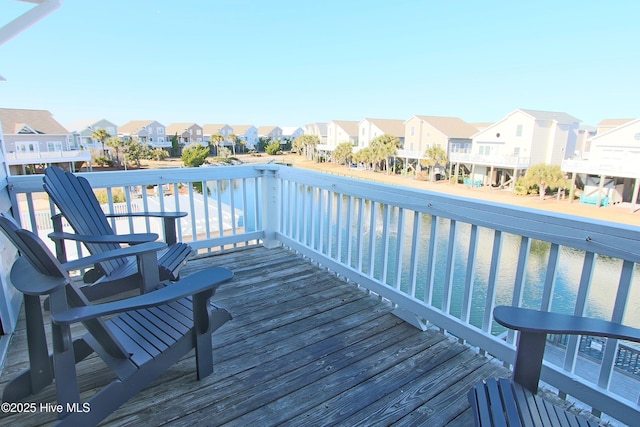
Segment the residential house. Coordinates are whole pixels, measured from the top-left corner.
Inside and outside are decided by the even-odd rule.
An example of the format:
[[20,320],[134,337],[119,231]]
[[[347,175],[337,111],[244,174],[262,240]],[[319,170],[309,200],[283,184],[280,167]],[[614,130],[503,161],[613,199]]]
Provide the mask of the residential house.
[[304,135],[314,135],[318,136],[319,140],[319,144],[327,144],[327,123],[319,122],[314,123],[305,125],[304,130]]
[[327,125],[327,145],[329,150],[332,151],[339,145],[344,142],[349,142],[354,146],[358,145],[358,121],[332,120]]
[[2,130],[2,147],[5,153],[6,163],[9,169],[9,174],[14,175],[26,174],[29,170],[33,171],[54,164],[69,170],[75,171],[78,166],[85,165],[89,168],[91,167],[91,153],[87,150],[71,149],[78,147],[71,143],[72,139],[68,130],[55,120],[50,112],[45,110],[19,109],[0,108],[0,123]]
[[282,137],[281,144],[283,144],[287,142],[287,141],[291,143],[296,139],[304,134],[304,130],[300,127],[283,127],[281,128],[282,132]]
[[222,135],[223,139],[221,145],[226,146],[231,146],[231,143],[229,137],[234,131],[232,127],[227,124],[204,124],[203,127],[203,131],[206,144],[209,145],[211,144],[211,137],[218,134]]
[[369,146],[370,142],[375,138],[382,135],[387,134],[397,137],[400,141],[401,146],[404,144],[405,132],[404,122],[402,120],[386,119],[375,119],[365,118],[358,123],[358,145],[356,146],[354,151],[359,151],[359,150]]
[[171,148],[171,143],[170,138],[167,138],[165,126],[156,121],[150,120],[139,120],[135,121],[131,121],[118,128],[118,137],[125,140],[136,140],[153,148]]
[[[398,150],[397,156],[404,161],[405,170],[410,167],[420,171],[420,159],[425,158],[426,150],[432,147],[441,147],[448,157],[451,152],[471,153],[472,136],[478,132],[477,128],[456,117],[446,117],[414,115],[404,122],[405,132],[405,141],[402,149]],[[444,167],[447,165],[434,165],[438,168]]]
[[629,118],[625,118],[621,119],[604,119],[598,123],[597,128],[596,134],[601,135],[612,130],[617,128],[634,120]]
[[542,163],[552,165],[560,165],[563,159],[570,157],[575,150],[580,120],[566,113],[518,109],[473,136],[471,153],[451,152],[449,160],[455,164],[457,172],[461,166],[467,170],[474,185],[509,186],[513,188],[518,177],[526,172],[530,166]]
[[[583,189],[581,201],[585,203],[600,205],[604,205],[626,202],[630,202],[632,206],[632,211],[635,211],[638,197],[638,192],[640,185],[640,170],[637,166],[640,162],[640,118],[633,120],[620,120],[617,127],[609,128],[598,125],[598,130],[606,130],[592,137],[589,152],[580,158],[565,159],[562,163],[562,170],[571,174],[571,184],[570,201],[578,183]],[[608,119],[607,123],[614,122]]]
[[356,148],[358,144],[358,121],[331,120],[327,125],[327,134],[326,143],[320,144],[316,147],[321,157],[327,160],[331,160],[332,154],[335,150],[337,146],[344,142],[349,142]]
[[[83,147],[89,149],[103,150],[101,142],[93,137],[93,133],[99,129],[103,129],[112,137],[117,137],[118,130],[118,126],[112,122],[105,119],[97,119],[80,119],[66,126],[66,128],[71,132],[73,144],[77,144],[77,149]],[[105,146],[104,149],[108,150],[109,146]]]
[[243,142],[246,149],[253,150],[257,147],[258,139],[258,130],[255,126],[251,125],[233,125],[232,127],[235,135]]
[[172,123],[165,128],[167,139],[171,142],[174,137],[178,137],[178,143],[184,146],[195,143],[205,146],[209,145],[205,141],[203,127],[194,123]]
[[258,129],[258,138],[267,138],[273,141],[279,141],[282,139],[283,133],[281,128],[277,126],[259,126]]

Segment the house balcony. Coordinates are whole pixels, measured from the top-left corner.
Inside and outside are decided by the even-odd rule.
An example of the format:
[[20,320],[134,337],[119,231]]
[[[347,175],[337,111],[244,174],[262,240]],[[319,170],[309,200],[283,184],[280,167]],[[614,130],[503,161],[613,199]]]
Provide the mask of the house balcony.
[[91,159],[91,153],[87,150],[72,150],[70,151],[33,152],[13,152],[7,153],[5,160],[8,165],[20,165],[40,163],[41,164],[67,164],[70,162],[89,162]]
[[451,163],[463,163],[481,166],[487,166],[497,168],[524,169],[528,168],[530,165],[530,157],[512,156],[508,156],[500,155],[496,156],[490,155],[483,155],[467,153],[450,153],[449,155]]
[[609,176],[633,178],[640,178],[640,169],[637,167],[640,156],[630,152],[622,159],[604,159],[600,158],[576,159],[564,159],[561,166],[562,171],[592,175],[605,176]]
[[396,157],[402,158],[417,159],[422,159],[424,156],[424,152],[421,152],[417,150],[413,150],[399,149],[398,151],[397,149]]
[[[231,268],[236,277],[217,292],[214,301],[229,310],[235,318],[214,334],[214,374],[197,383],[191,355],[167,371],[163,377],[108,417],[106,425],[138,423],[266,425],[331,424],[469,425],[472,420],[465,392],[477,381],[486,377],[509,375],[504,367],[514,362],[516,336],[498,326],[491,316],[495,305],[513,305],[610,319],[640,327],[638,263],[640,259],[640,228],[374,183],[276,165],[245,165],[228,167],[82,173],[95,189],[107,189],[108,201],[104,210],[184,210],[190,214],[179,221],[178,238],[191,244],[198,254],[183,270],[184,275],[215,265]],[[541,378],[548,390],[560,390],[555,399],[577,399],[597,414],[603,413],[632,426],[640,416],[638,348],[622,341],[549,336]],[[47,238],[49,205],[43,198],[41,176],[9,176],[3,192],[23,226]],[[7,354],[2,383],[27,362],[23,320],[15,319],[15,338]],[[161,232],[162,226],[151,221],[112,220],[117,231]],[[54,419],[54,414],[20,414],[0,419],[0,424],[38,425]],[[88,361],[79,383],[90,389],[102,379],[97,362]],[[55,403],[52,387],[35,396],[41,401]],[[127,200],[118,204],[111,202],[118,188]]]

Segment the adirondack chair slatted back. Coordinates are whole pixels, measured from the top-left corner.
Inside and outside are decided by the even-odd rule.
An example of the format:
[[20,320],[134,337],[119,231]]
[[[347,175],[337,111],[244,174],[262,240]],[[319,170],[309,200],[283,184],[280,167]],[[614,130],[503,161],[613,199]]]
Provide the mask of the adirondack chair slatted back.
[[[65,291],[68,304],[73,307],[79,307],[86,306],[91,304],[69,277],[68,274],[38,236],[27,230],[21,229],[10,217],[0,213],[0,228],[20,253],[20,256],[28,262],[40,275],[57,278],[65,278]],[[83,322],[84,326],[92,335],[101,337],[100,345],[105,352],[113,357],[128,359],[129,355],[100,318]],[[47,294],[43,288],[40,292],[36,281],[35,283],[29,283],[31,295],[42,295]],[[25,292],[24,288],[18,290]]]
[[[77,234],[88,235],[115,235],[114,231],[110,225],[90,185],[86,179],[64,171],[57,167],[47,167],[43,181],[44,188],[64,216]],[[84,243],[90,253],[94,254],[121,247],[115,243],[106,244]],[[124,263],[124,259],[115,259],[110,261],[100,263],[100,267],[105,273],[109,274]]]

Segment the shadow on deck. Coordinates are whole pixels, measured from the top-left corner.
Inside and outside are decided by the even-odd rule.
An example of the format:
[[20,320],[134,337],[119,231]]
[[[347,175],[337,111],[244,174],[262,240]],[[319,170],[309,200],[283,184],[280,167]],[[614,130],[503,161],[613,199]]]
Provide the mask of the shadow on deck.
[[[253,247],[211,256],[200,256],[182,269],[185,276],[213,265],[223,266],[235,271],[235,280],[222,286],[214,298],[215,303],[227,308],[234,318],[214,334],[214,373],[202,381],[196,381],[193,352],[166,372],[161,379],[140,393],[107,418],[102,425],[261,425],[430,425],[468,425],[473,423],[466,393],[475,382],[486,377],[508,375],[505,369],[437,331],[422,332],[391,314],[392,307],[364,290],[339,279],[334,275],[283,249]],[[13,340],[2,375],[0,388],[27,363],[24,319]],[[79,364],[80,386],[91,395],[95,386],[110,380],[108,372],[95,356]],[[0,425],[44,426],[56,419],[54,414],[37,411],[33,414],[1,415]],[[34,398],[37,403],[55,403],[54,387],[50,386]]]

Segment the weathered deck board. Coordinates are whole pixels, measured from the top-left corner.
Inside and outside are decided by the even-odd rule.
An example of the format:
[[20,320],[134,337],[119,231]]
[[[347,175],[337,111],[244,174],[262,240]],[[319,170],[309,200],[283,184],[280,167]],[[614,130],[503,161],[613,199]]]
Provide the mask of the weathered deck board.
[[[433,425],[468,425],[472,418],[465,394],[473,383],[487,376],[506,375],[505,370],[452,339],[434,331],[421,332],[390,313],[393,307],[354,285],[343,282],[330,273],[282,249],[272,250],[255,247],[192,260],[181,272],[185,276],[213,265],[229,267],[236,273],[233,281],[221,287],[214,298],[215,303],[228,309],[235,318],[214,334],[214,374],[201,381],[196,381],[193,352],[166,372],[162,378],[113,413],[103,424],[113,426],[136,425],[262,425]],[[81,386],[90,394],[111,377],[98,358],[91,357],[79,367]],[[23,329],[15,336],[0,387],[27,362]],[[39,413],[0,418],[0,425],[45,425],[55,419],[53,415]],[[35,397],[37,402],[56,402],[52,386]]]

